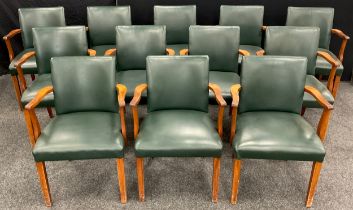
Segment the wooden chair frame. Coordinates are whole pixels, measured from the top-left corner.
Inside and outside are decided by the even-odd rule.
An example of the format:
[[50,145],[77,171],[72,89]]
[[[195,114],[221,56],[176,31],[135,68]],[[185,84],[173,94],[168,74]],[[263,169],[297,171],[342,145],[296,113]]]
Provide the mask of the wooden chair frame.
[[[112,56],[116,55],[117,52],[118,54],[118,50],[115,48],[111,48],[113,49],[109,49],[105,51],[104,55],[107,56]],[[170,48],[166,48],[166,55],[173,56],[175,55],[175,51],[174,50]]]
[[[309,86],[305,86],[304,91],[312,95],[319,103],[323,107],[323,111],[317,128],[317,134],[320,138],[323,143],[325,141],[328,125],[329,120],[333,107],[321,94],[318,90],[313,87]],[[313,163],[311,175],[307,194],[306,201],[306,207],[309,208],[312,206],[314,196],[320,173],[322,162],[313,161]],[[231,137],[230,141],[232,145],[232,143],[236,130],[236,123],[237,111],[239,103],[239,93],[242,87],[238,84],[232,86],[231,90],[231,94],[233,99],[232,104],[231,131],[230,135]],[[232,204],[237,204],[237,198],[240,175],[242,160],[238,159],[235,156],[233,159],[233,170],[232,183],[231,198],[230,200]]]
[[[246,50],[239,49],[239,54],[240,54],[244,56],[249,56],[252,54]],[[179,51],[180,55],[184,56],[189,55],[189,49],[183,49]]]
[[[138,105],[141,99],[142,94],[147,88],[147,84],[141,84],[136,87],[134,92],[134,96],[130,104],[132,110],[134,125],[134,138],[136,142],[139,131],[139,124]],[[221,138],[223,134],[223,120],[224,110],[227,105],[221,94],[221,90],[219,86],[215,84],[209,83],[209,89],[214,92],[217,101],[219,105],[217,125],[218,132]],[[212,189],[212,202],[217,203],[218,201],[219,176],[220,174],[220,157],[213,157],[213,166]],[[144,180],[144,157],[136,157],[136,167],[138,182],[139,199],[142,203],[145,199]]]
[[[30,142],[33,149],[35,144],[41,133],[41,127],[35,112],[35,107],[42,101],[45,96],[54,91],[53,86],[48,86],[41,89],[37,94],[33,100],[26,105],[24,111],[25,119],[29,136]],[[46,171],[45,162],[36,162],[37,171],[38,173],[44,200],[46,207],[52,207],[52,201],[48,179]],[[125,86],[117,83],[116,87],[118,92],[118,98],[121,126],[122,134],[126,145],[127,142],[126,137],[125,111],[125,95],[127,90]],[[125,181],[124,158],[117,158],[116,160],[119,186],[121,203],[125,204],[127,202],[126,187]]]

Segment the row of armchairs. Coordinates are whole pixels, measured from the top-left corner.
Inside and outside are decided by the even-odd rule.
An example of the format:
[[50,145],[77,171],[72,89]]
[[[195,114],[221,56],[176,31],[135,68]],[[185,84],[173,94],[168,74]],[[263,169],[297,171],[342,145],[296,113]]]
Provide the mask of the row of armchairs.
[[[125,97],[127,90],[123,84],[116,84],[116,63],[114,57],[67,56],[51,58],[52,80],[54,84],[42,88],[35,97],[24,108],[25,117],[44,199],[46,205],[51,207],[52,203],[45,165],[46,161],[74,160],[112,158],[116,159],[121,202],[127,203],[124,163],[124,148],[127,144],[125,118]],[[327,131],[327,124],[333,107],[314,87],[306,85],[307,64],[308,60],[304,57],[282,56],[245,56],[242,63],[243,73],[240,84],[236,84],[231,87],[232,103],[231,138],[233,154],[233,169],[231,199],[232,204],[237,203],[237,198],[241,164],[243,159],[256,159],[312,161],[313,165],[305,206],[311,207],[325,153],[323,142]],[[133,99],[130,103],[134,123],[135,153],[139,200],[145,201],[144,174],[144,159],[152,157],[213,157],[212,200],[215,204],[218,200],[218,194],[222,149],[223,115],[226,103],[218,86],[209,82],[209,56],[147,56],[147,82],[136,87]],[[324,109],[316,132],[312,126],[300,115],[304,92],[313,96]],[[34,110],[47,95],[54,92],[56,115],[42,131]],[[208,108],[209,89],[214,92],[219,106],[217,125],[210,119]],[[138,107],[144,91],[148,92],[147,98],[148,112],[140,127]]]

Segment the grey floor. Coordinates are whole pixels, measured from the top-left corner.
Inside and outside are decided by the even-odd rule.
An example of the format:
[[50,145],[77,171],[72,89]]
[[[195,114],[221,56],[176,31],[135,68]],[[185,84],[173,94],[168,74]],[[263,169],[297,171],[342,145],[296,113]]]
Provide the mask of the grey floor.
[[[127,148],[125,165],[128,197],[128,203],[124,205],[120,204],[117,182],[117,174],[114,160],[64,161],[47,163],[47,168],[53,201],[53,209],[116,209],[120,208],[129,209],[274,209],[304,209],[306,192],[312,163],[306,162],[251,160],[246,160],[243,164],[237,205],[229,205],[231,179],[231,150],[229,144],[225,143],[222,157],[219,196],[219,203],[214,205],[211,201],[211,190],[212,158],[158,158],[145,160],[145,188],[146,200],[143,204],[138,201],[137,185],[134,154],[131,145]],[[0,81],[0,154],[1,173],[0,180],[0,209],[46,209],[43,203],[38,179],[33,159],[22,112],[18,108],[9,76],[1,76]],[[325,146],[327,153],[313,205],[313,209],[352,209],[353,201],[353,85],[344,82],[341,86],[331,121]],[[319,110],[308,110],[304,117],[316,127],[321,113]],[[45,110],[39,110],[38,114],[43,127],[48,123],[49,119]],[[130,109],[127,111],[128,137],[132,137],[132,122]],[[228,114],[224,120],[226,135],[229,131],[229,119]],[[215,117],[216,107],[211,107],[211,113]]]

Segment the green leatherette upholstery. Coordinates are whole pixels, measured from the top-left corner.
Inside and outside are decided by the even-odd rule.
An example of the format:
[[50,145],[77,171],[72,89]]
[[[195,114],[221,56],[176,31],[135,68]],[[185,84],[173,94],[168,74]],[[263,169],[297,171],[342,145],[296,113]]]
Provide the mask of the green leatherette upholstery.
[[[227,102],[231,102],[231,98],[230,89],[232,85],[241,83],[240,82],[240,78],[238,74],[231,72],[209,71],[209,78],[210,82],[216,84],[221,88],[222,94],[222,95]],[[211,90],[209,93],[212,98],[215,99],[214,93]]]
[[166,37],[168,45],[181,44],[187,44],[189,37],[189,29],[190,25],[196,25],[196,5],[189,5],[185,6],[154,6],[154,25],[165,25],[167,32]]
[[217,157],[221,156],[222,148],[222,143],[213,123],[208,113],[191,110],[163,110],[149,113],[145,118],[141,126],[139,135],[135,144],[135,152],[137,157]]
[[316,135],[316,131],[312,127],[305,119],[298,114],[285,112],[270,112],[248,112],[239,115],[237,119],[237,130],[233,145],[233,148],[238,159],[262,159],[285,160],[316,161],[324,161],[325,150],[320,138]]
[[[127,88],[126,100],[130,100],[133,98],[135,89],[136,87],[137,86],[141,84],[146,83],[146,71],[145,69],[143,70],[134,70],[120,71],[116,73],[116,77],[117,83],[122,84],[124,84]],[[145,91],[142,94],[144,100],[147,95],[147,91]]]
[[[307,75],[306,78],[306,85],[311,86],[318,90],[324,97],[329,103],[334,104],[334,98],[331,93],[327,88],[327,86],[318,80],[315,76],[311,75]],[[322,107],[316,100],[313,96],[308,93],[304,93],[304,98],[303,105],[304,107],[313,108],[322,108]]]
[[222,5],[220,8],[220,18],[219,25],[232,26],[240,26],[240,45],[248,45],[261,46],[262,32],[261,26],[263,26],[264,6],[238,6]]
[[43,130],[37,141],[33,150],[33,154],[36,161],[76,160],[81,159],[114,158],[123,157],[123,138],[120,132],[121,125],[117,103],[117,95],[115,85],[115,59],[111,57],[74,57],[57,57],[52,59],[52,76],[55,98],[56,111],[57,115]]
[[[116,40],[116,35],[115,30],[116,26],[123,25],[131,25],[131,17],[130,6],[99,6],[97,7],[87,7],[87,16],[89,31],[89,38],[91,46],[108,45],[114,45]],[[104,54],[96,54],[99,55],[105,55]]]
[[151,56],[147,58],[147,73],[148,95],[148,111],[150,112],[160,110],[179,109],[194,110],[208,112],[208,82],[209,84],[208,60],[208,56],[177,56],[172,59],[167,56]]
[[56,57],[51,60],[52,69],[56,69],[52,73],[52,78],[54,89],[56,114],[65,114],[75,112],[86,112],[90,111],[105,112],[116,112],[118,111],[115,75],[115,59],[109,56],[105,57],[72,56],[70,57]]
[[239,109],[239,113],[259,111],[277,111],[294,113],[299,114],[301,110],[303,98],[305,82],[307,59],[302,57],[276,56],[266,56],[262,57],[252,56],[244,57],[242,66],[243,70],[241,80],[241,88]]
[[[36,58],[34,57],[32,57],[22,65],[22,69],[24,74],[36,74],[37,72]],[[23,51],[16,55],[12,61],[9,66],[9,73],[12,75],[17,75],[17,71],[15,65],[21,57],[25,54],[29,52],[34,51],[34,48],[30,48],[23,50]]]
[[20,27],[22,31],[22,35],[23,45],[25,49],[32,48],[34,47],[33,43],[32,28],[41,27],[57,27],[66,25],[65,20],[64,7],[43,7],[41,8],[20,8],[18,12],[19,12],[19,17]]
[[307,57],[308,61],[307,74],[311,75],[315,75],[315,69],[319,42],[320,30],[319,28],[309,27],[282,26],[272,26],[267,28],[266,32],[266,36],[265,47],[266,55],[277,55],[296,56],[300,56]]
[[[315,73],[318,75],[330,76],[329,75],[332,68],[332,65],[323,58],[319,56],[318,55],[316,65],[316,69]],[[331,57],[335,59],[336,61],[340,63],[340,65],[336,70],[336,75],[342,76],[344,69],[344,67],[340,60],[339,60],[335,54],[328,50],[326,49],[320,48],[317,50],[321,51],[326,52],[331,55]]]
[[[23,106],[24,106],[30,102],[37,94],[41,89],[47,86],[51,86],[52,85],[51,74],[41,74],[43,75],[38,75],[35,80],[36,81],[33,81],[31,85],[27,87],[27,88],[23,93],[21,98],[21,102]],[[54,105],[54,97],[53,93],[51,93],[46,96],[45,97],[37,107],[53,107]]]
[[330,42],[331,38],[331,30],[333,25],[334,13],[334,9],[332,8],[305,7],[304,7],[288,7],[287,20],[286,25],[291,26],[297,26],[320,27],[320,39],[319,46],[320,48],[329,49]]

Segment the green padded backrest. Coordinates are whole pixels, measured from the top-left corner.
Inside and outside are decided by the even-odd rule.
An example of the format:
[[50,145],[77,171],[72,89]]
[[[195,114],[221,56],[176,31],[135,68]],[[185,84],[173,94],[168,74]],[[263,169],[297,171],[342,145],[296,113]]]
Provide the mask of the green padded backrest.
[[22,35],[23,45],[25,49],[29,48],[33,48],[33,41],[32,28],[39,27],[51,27],[64,26],[66,25],[65,20],[64,7],[43,7],[41,8],[21,8],[18,10],[19,16],[20,27],[22,31]]
[[238,6],[222,5],[220,9],[220,20],[218,24],[228,26],[240,26],[240,45],[248,45],[261,46],[262,34],[263,19],[264,13],[264,6]]
[[104,112],[117,112],[118,107],[117,102],[117,95],[115,77],[115,59],[112,57],[107,57],[72,56],[68,57],[55,57],[51,59],[52,73],[52,79],[54,90],[56,114],[63,114],[75,112],[97,111]]
[[319,48],[329,49],[330,42],[331,38],[331,30],[333,26],[334,12],[334,8],[327,8],[307,7],[288,7],[287,20],[286,25],[291,26],[301,26],[320,27],[320,41]]
[[130,6],[98,6],[96,7],[87,7],[87,16],[89,31],[89,38],[91,46],[104,45],[115,45],[116,32],[115,30],[116,26],[123,25],[131,25],[131,17]]
[[304,57],[276,56],[248,56],[243,58],[242,68],[241,87],[240,96],[239,113],[258,111],[275,111],[296,113],[299,114],[302,106],[305,82],[306,74],[307,59]]
[[52,57],[67,56],[80,56],[87,55],[88,46],[87,41],[86,34],[86,30],[84,26],[71,26],[69,27],[47,27],[33,28],[33,38],[36,55],[37,68],[39,74],[51,73],[51,69],[50,60]]
[[116,31],[117,55],[117,67],[118,71],[131,70],[141,70],[146,69],[146,57],[150,55],[166,55],[166,26],[146,26],[120,26],[116,27]]
[[239,40],[240,32],[240,28],[237,26],[190,26],[189,45],[189,55],[208,55],[210,60],[209,63],[209,67],[211,71],[238,72]]
[[147,63],[148,105],[148,111],[150,112],[160,110],[180,109],[187,110],[195,110],[204,112],[208,112],[208,91],[209,75],[208,62],[209,60],[207,56],[149,56],[147,59]]
[[311,75],[315,75],[315,72],[320,33],[320,29],[315,27],[305,27],[283,26],[272,26],[267,28],[266,33],[265,47],[266,55],[277,55],[294,56],[298,56],[307,57],[308,61],[307,65],[307,74]]
[[184,44],[188,43],[189,33],[189,25],[196,25],[196,5],[187,5],[183,6],[154,6],[154,25],[165,25],[167,30],[167,44]]

